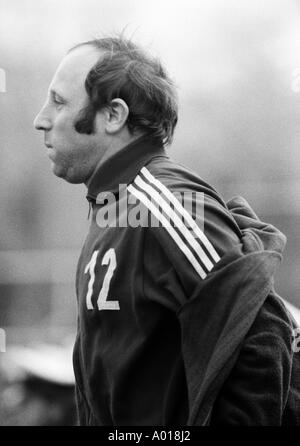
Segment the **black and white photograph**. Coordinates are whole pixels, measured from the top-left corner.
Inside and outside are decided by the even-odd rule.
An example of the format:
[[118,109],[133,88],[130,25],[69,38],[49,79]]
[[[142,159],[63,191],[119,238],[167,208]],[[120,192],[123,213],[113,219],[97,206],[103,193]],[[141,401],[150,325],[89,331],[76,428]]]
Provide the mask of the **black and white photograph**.
[[188,443],[200,427],[243,426],[300,426],[300,0],[0,0],[0,426],[103,427],[101,440],[115,441]]

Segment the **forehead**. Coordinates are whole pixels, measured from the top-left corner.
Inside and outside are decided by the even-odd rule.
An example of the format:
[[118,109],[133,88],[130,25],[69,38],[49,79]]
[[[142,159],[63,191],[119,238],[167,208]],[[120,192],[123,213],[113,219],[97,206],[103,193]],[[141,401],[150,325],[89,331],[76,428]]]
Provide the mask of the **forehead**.
[[86,45],[73,50],[63,58],[56,71],[50,84],[49,89],[55,90],[59,94],[70,96],[77,94],[83,94],[85,91],[84,84],[87,74],[100,57],[101,53],[96,48]]

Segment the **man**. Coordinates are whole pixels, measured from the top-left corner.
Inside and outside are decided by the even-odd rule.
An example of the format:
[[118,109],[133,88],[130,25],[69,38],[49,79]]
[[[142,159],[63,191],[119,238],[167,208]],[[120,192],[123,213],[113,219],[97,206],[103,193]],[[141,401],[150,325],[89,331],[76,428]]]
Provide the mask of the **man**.
[[93,212],[91,226],[78,263],[76,283],[79,316],[77,337],[73,356],[79,417],[81,425],[122,425],[295,424],[300,420],[296,408],[299,401],[299,387],[294,385],[295,367],[292,348],[292,333],[293,323],[273,289],[273,276],[285,244],[285,237],[275,228],[259,221],[247,203],[239,197],[226,205],[217,192],[193,172],[173,162],[166,153],[165,146],[171,142],[177,119],[177,101],[174,87],[160,63],[127,39],[109,37],[84,43],[72,49],[61,62],[50,85],[47,100],[35,121],[35,128],[44,131],[46,145],[54,174],[72,183],[85,183]]

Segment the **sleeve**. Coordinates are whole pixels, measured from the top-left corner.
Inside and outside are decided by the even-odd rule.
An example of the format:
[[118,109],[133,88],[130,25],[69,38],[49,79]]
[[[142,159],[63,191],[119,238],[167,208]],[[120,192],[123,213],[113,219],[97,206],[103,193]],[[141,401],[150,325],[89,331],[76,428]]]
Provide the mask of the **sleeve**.
[[291,324],[283,303],[271,292],[260,310],[244,341],[235,365],[224,384],[215,403],[210,423],[212,425],[244,425],[277,426],[281,425],[284,412],[288,399],[291,377],[293,356],[292,349],[292,337]]
[[144,251],[144,261],[145,293],[147,297],[175,311],[179,311],[182,306],[193,297],[197,290],[198,295],[202,283],[222,262],[222,258],[232,247],[240,243],[239,229],[227,209],[220,204],[217,200],[205,194],[188,191],[182,194],[181,199],[178,195],[166,210],[162,205],[159,212],[155,208],[156,214],[151,213],[151,220],[146,232]]

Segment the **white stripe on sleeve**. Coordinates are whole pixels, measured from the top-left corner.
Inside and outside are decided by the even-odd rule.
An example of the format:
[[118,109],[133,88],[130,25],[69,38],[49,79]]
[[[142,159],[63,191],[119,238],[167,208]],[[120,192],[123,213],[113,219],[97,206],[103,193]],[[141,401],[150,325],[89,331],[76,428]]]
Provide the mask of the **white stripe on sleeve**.
[[182,240],[178,234],[159,210],[148,198],[145,194],[136,189],[133,185],[129,185],[127,188],[130,193],[131,193],[143,203],[153,214],[162,224],[165,229],[167,230],[174,241],[192,265],[201,278],[204,279],[207,275],[193,254],[187,246]]
[[192,247],[199,257],[208,271],[212,269],[214,265],[213,264],[197,241],[185,225],[171,207],[161,195],[150,185],[146,183],[138,176],[134,181],[138,186],[150,195],[151,199],[154,199],[157,203],[170,218],[186,240],[188,244]]
[[198,226],[191,216],[184,208],[175,196],[171,193],[167,187],[153,176],[146,167],[141,168],[141,172],[149,182],[153,184],[160,190],[161,190],[168,199],[176,208],[180,212],[195,234],[201,241],[208,251],[215,262],[218,262],[220,259],[220,257],[213,246],[204,233]]

